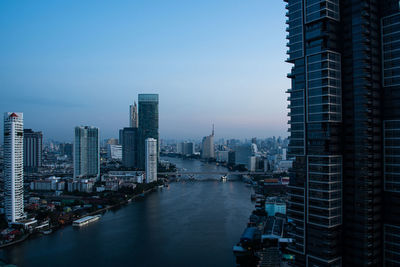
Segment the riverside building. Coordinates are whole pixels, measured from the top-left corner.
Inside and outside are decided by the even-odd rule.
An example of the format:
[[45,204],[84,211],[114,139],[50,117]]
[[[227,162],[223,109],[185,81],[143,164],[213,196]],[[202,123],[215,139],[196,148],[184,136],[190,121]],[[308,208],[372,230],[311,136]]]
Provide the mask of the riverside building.
[[4,115],[4,175],[4,196],[5,212],[6,218],[9,223],[12,223],[24,218],[24,201],[23,196],[24,190],[23,185],[23,113],[6,112]]
[[153,138],[147,138],[145,141],[145,164],[146,182],[149,183],[156,181],[157,181],[157,140]]

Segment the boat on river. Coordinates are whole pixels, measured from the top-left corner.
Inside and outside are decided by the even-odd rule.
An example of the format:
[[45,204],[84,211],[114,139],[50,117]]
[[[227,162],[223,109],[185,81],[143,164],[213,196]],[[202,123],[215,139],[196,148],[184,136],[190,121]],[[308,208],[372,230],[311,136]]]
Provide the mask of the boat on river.
[[88,224],[92,222],[96,221],[100,219],[101,215],[95,215],[93,216],[87,216],[74,221],[72,225],[75,226],[80,227]]
[[50,230],[46,230],[42,231],[43,234],[48,235],[52,233],[52,229],[48,229]]
[[222,182],[226,182],[227,180],[227,175],[223,175],[221,178],[221,180]]

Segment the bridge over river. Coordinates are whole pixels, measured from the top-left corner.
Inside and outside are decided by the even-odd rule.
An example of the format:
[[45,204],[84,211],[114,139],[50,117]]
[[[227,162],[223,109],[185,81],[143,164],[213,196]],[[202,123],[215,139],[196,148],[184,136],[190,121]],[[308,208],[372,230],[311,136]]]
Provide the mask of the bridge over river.
[[170,176],[174,175],[177,176],[181,175],[182,176],[187,175],[191,176],[189,175],[262,175],[269,174],[266,172],[248,172],[250,171],[242,172],[222,171],[178,171],[174,172],[161,172],[157,173],[160,175],[165,175]]
[[223,176],[227,180],[233,181],[234,180],[240,180],[239,176],[244,175],[260,175],[267,174],[264,172],[233,172],[225,170],[226,171],[220,170],[213,170],[209,171],[187,171],[165,172],[161,172],[157,174],[167,177],[171,181],[209,181],[222,180]]

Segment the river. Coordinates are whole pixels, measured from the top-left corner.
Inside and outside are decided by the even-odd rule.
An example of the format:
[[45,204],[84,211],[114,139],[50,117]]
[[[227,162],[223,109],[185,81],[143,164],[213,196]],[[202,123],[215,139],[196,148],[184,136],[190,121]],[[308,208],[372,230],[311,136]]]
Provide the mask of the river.
[[[251,189],[247,187],[241,181],[232,181],[220,182],[215,175],[216,181],[177,182],[170,184],[170,187],[147,195],[143,200],[126,205],[115,211],[109,211],[98,221],[81,228],[65,227],[50,235],[30,239],[18,245],[0,250],[0,257],[7,262],[21,266],[180,266],[235,266],[235,260],[232,251],[232,246],[237,243],[254,206],[250,201]],[[225,169],[214,164],[205,164],[197,160],[184,160],[176,158],[162,158],[169,160],[187,171],[216,171]]]

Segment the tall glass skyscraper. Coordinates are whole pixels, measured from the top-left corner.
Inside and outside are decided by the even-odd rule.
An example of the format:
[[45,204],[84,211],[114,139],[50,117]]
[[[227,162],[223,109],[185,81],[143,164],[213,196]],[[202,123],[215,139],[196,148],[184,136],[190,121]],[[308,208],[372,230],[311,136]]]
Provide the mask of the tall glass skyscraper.
[[290,248],[296,255],[296,266],[387,266],[400,264],[400,233],[399,190],[394,188],[400,187],[400,147],[396,138],[400,138],[400,84],[400,18],[399,1],[391,0],[287,0],[288,62],[293,64],[292,70],[288,75],[292,82],[289,92],[290,137],[289,152],[295,159],[290,175],[290,196],[288,214],[295,226],[291,232],[295,242]]
[[[139,118],[139,143],[138,156],[139,162],[138,167],[144,170],[145,166],[145,140],[148,138],[153,138],[157,140],[157,153],[158,155],[159,139],[159,113],[158,108],[159,102],[159,98],[158,94],[138,94]],[[158,163],[158,157],[157,160]]]
[[125,127],[122,131],[122,162],[124,167],[129,168],[137,168],[138,145],[138,130],[137,128],[129,127]]
[[94,178],[98,179],[100,176],[100,150],[99,133],[99,129],[95,127],[87,126],[80,126],[75,128],[74,155],[74,178]]
[[4,115],[4,169],[3,173],[4,177],[4,196],[5,214],[8,222],[15,222],[24,218],[24,201],[23,196],[24,190],[23,185],[23,113],[18,113],[6,112]]

